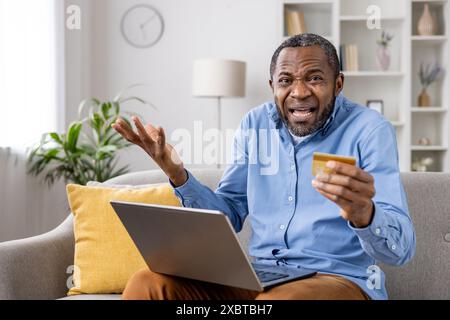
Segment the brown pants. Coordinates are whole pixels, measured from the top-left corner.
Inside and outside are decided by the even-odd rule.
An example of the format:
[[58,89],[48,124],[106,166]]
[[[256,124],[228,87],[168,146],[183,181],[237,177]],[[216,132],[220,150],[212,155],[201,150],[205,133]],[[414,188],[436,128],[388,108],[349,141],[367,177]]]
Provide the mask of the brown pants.
[[127,300],[255,300],[328,300],[366,300],[369,298],[360,287],[349,280],[342,277],[332,275],[318,274],[313,277],[280,285],[262,293],[220,285],[213,284],[155,273],[147,269],[145,269],[136,273],[128,282],[123,294],[122,299]]

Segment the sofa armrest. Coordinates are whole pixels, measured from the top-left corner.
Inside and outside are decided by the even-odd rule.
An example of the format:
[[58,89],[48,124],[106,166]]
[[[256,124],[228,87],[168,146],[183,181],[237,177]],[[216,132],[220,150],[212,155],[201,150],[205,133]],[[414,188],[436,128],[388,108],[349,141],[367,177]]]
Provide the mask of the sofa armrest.
[[74,246],[73,223],[72,216],[69,216],[60,226],[46,234],[31,238],[20,240],[0,243],[0,300],[5,299],[57,299],[65,296],[68,290],[67,285],[67,279],[71,276],[67,272],[69,266],[73,265],[74,257]]

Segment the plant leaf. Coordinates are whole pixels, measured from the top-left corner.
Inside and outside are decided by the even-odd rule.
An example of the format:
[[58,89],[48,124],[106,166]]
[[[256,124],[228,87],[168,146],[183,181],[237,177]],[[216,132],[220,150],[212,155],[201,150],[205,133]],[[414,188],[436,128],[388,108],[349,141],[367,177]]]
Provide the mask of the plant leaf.
[[121,100],[124,93],[134,88],[139,87],[144,87],[149,85],[143,84],[133,84],[129,86],[124,88],[124,89],[120,91],[118,95],[112,100],[115,102],[119,102]]
[[48,161],[55,159],[57,155],[58,155],[61,150],[59,149],[51,149],[47,151],[44,156],[47,160]]
[[54,141],[60,145],[62,146],[63,144],[63,142],[59,135],[57,133],[53,132],[54,133],[49,133],[49,135],[53,140]]
[[120,103],[119,103],[115,101],[114,100],[113,105],[115,113],[116,118],[120,113]]
[[67,136],[67,150],[72,152],[76,152],[77,148],[78,139],[82,128],[82,124],[78,122],[74,122],[70,127]]
[[88,100],[83,100],[80,104],[78,110],[78,119],[81,120],[84,109],[87,105],[89,102],[89,107],[92,108],[98,107],[99,106],[101,102],[97,99],[96,98],[92,98]]
[[158,110],[156,106],[149,102],[141,98],[133,96],[131,96],[118,101],[121,104],[123,104],[127,102],[133,101],[137,101],[154,109],[154,110]]
[[104,119],[104,120],[108,120],[110,117],[109,113],[112,107],[112,104],[108,102],[101,104],[101,109],[102,115]]

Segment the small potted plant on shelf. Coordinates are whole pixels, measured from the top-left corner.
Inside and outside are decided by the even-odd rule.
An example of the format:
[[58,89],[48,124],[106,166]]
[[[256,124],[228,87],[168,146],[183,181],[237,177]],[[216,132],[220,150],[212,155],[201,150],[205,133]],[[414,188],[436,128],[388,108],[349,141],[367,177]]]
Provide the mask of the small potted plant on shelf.
[[[65,133],[59,133],[53,132],[44,134],[40,142],[30,149],[28,156],[28,173],[35,176],[44,175],[44,180],[50,186],[61,179],[65,182],[85,185],[90,181],[103,182],[110,179],[128,172],[128,166],[118,167],[117,152],[132,145],[110,127],[119,117],[131,125],[129,117],[138,114],[133,112],[120,110],[123,104],[132,101],[155,108],[152,104],[138,97],[122,95],[132,86],[123,91],[111,101],[101,101],[95,98],[81,102],[79,109],[79,120],[71,124]],[[88,113],[87,117],[82,117],[83,113]]]
[[433,64],[427,64],[426,67],[422,61],[420,66],[419,73],[419,78],[421,83],[422,89],[418,99],[418,106],[423,107],[427,107],[431,105],[431,99],[426,90],[432,83],[439,79],[443,75],[445,71],[437,62]]
[[377,64],[380,69],[380,70],[384,71],[388,70],[390,65],[391,59],[389,48],[390,43],[394,37],[394,36],[383,30],[381,36],[377,41],[378,47],[377,46],[376,56],[376,60]]

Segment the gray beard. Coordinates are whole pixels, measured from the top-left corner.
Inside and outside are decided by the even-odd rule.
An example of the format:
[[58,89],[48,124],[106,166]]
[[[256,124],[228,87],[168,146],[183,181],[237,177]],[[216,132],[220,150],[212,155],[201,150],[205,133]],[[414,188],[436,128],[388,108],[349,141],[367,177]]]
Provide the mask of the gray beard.
[[333,111],[336,99],[335,96],[332,101],[326,107],[324,111],[320,116],[317,122],[310,127],[306,127],[302,124],[293,126],[286,118],[282,119],[292,134],[298,137],[304,137],[312,134],[321,129],[325,124],[329,118]]

